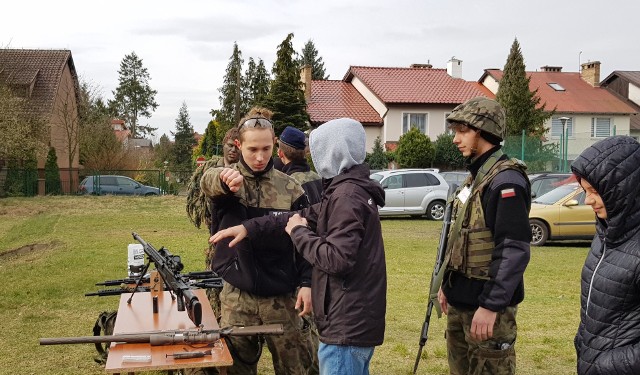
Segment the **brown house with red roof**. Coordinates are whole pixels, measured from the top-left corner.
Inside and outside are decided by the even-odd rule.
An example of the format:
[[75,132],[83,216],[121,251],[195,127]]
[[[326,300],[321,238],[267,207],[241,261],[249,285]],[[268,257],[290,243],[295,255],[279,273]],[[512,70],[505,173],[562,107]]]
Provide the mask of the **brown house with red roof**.
[[372,150],[375,139],[379,136],[388,149],[394,149],[398,139],[412,127],[418,128],[433,140],[446,131],[445,119],[454,107],[473,97],[480,96],[494,97],[494,94],[477,82],[464,81],[461,77],[461,61],[454,58],[448,62],[448,69],[435,69],[429,64],[415,64],[408,68],[351,66],[342,80],[326,80],[310,81],[310,74],[306,75],[311,83],[305,86],[312,88],[307,94],[307,110],[311,118],[311,124],[315,127],[329,120],[342,117],[348,117],[358,120],[364,125],[367,136],[367,149]]
[[[78,111],[77,106],[79,95],[79,82],[70,50],[0,49],[0,79],[11,86],[19,89],[20,94],[31,99],[28,110],[44,119],[49,126],[49,143],[56,151],[62,186],[64,192],[75,191],[78,185],[79,152],[78,147]],[[38,189],[39,194],[44,194],[44,165],[46,160],[43,156],[38,161],[39,184]]]
[[637,112],[636,114],[631,116],[630,123],[630,135],[637,140],[640,140],[640,71],[614,71],[606,78],[601,82],[601,86],[618,96]]
[[[548,110],[555,109],[555,115],[544,125],[549,129],[548,142],[559,142],[563,131],[563,122],[560,118],[566,118],[566,131],[568,135],[568,158],[569,162],[573,160],[586,148],[601,139],[615,134],[620,135],[630,135],[630,121],[637,111],[607,89],[600,87],[600,62],[595,61],[582,64],[580,73],[574,72],[562,72],[562,67],[546,66],[541,67],[539,71],[526,73],[530,80],[529,86],[530,90],[538,90],[537,94]],[[498,89],[503,72],[497,69],[487,69],[478,82],[495,94]]]

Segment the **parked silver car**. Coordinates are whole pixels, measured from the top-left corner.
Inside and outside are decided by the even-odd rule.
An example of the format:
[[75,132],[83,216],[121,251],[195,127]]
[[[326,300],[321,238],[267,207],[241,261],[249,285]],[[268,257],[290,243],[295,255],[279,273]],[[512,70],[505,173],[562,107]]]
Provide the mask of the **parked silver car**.
[[447,197],[448,185],[436,169],[397,169],[378,172],[371,174],[371,178],[379,182],[385,190],[385,206],[378,209],[381,216],[409,215],[419,217],[424,215],[433,220],[442,220]]
[[160,189],[156,187],[144,185],[126,176],[108,175],[96,175],[87,177],[80,183],[79,190],[80,194],[95,194],[102,195],[106,194],[119,195],[141,195],[145,196],[160,195],[161,193]]

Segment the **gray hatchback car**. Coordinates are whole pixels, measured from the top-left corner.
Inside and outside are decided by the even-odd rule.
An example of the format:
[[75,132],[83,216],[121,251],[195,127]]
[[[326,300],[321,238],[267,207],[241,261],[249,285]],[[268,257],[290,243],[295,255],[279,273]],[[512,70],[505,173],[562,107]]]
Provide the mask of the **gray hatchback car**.
[[148,186],[142,184],[126,176],[110,175],[96,175],[87,177],[80,183],[79,190],[80,194],[90,194],[103,195],[107,194],[116,195],[140,195],[145,196],[160,195],[161,193],[160,189],[156,187]]
[[447,197],[448,185],[436,169],[399,169],[376,172],[370,175],[371,178],[378,181],[385,191],[385,206],[379,209],[379,216],[409,215],[419,217],[424,215],[433,220],[442,220]]

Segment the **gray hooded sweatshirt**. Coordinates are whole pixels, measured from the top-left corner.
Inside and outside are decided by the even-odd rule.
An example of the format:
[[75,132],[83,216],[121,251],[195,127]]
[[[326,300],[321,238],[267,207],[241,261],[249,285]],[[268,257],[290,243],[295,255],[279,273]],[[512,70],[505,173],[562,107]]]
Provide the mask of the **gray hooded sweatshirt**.
[[341,118],[327,122],[311,132],[309,139],[309,143],[313,162],[317,172],[323,179],[330,179],[353,166],[363,163],[366,155],[366,136],[363,126],[359,122],[349,118]]

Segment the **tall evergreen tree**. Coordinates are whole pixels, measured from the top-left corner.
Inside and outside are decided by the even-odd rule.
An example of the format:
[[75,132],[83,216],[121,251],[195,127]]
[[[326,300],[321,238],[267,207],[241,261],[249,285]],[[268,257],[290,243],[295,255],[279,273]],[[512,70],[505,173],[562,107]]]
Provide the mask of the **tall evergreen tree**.
[[527,77],[525,70],[525,64],[517,37],[512,44],[510,52],[503,70],[503,76],[499,83],[499,88],[496,97],[497,101],[504,107],[507,115],[506,119],[507,125],[507,135],[520,135],[523,129],[528,136],[540,137],[548,130],[544,128],[544,122],[553,115],[553,111],[549,112],[545,112],[545,104],[540,104],[541,99],[537,95],[537,89],[531,92],[529,88],[530,77]]
[[250,56],[247,70],[245,74],[245,85],[242,90],[245,92],[244,99],[247,110],[254,106],[262,105],[269,92],[269,86],[271,81],[262,59],[258,59],[259,61],[257,65],[254,60]]
[[165,166],[165,162],[170,163],[172,162],[172,158],[173,150],[174,145],[166,134],[163,134],[160,138],[158,144],[154,146],[154,164],[156,168],[162,168]]
[[151,89],[149,85],[150,76],[147,69],[142,65],[142,61],[134,52],[124,57],[120,64],[119,77],[119,85],[113,93],[115,98],[109,102],[109,106],[114,116],[124,119],[134,138],[141,136],[150,135],[157,129],[147,125],[139,125],[139,117],[150,118],[158,105],[155,101],[156,90]]
[[322,59],[322,57],[318,57],[318,52],[314,44],[312,38],[305,43],[302,50],[299,61],[300,66],[309,65],[312,67],[312,80],[325,80],[329,79],[329,75],[324,76],[326,73]]
[[233,52],[230,58],[223,81],[222,87],[218,89],[220,93],[219,99],[221,108],[217,110],[212,110],[211,113],[214,118],[221,126],[225,131],[238,123],[246,111],[244,110],[242,98],[243,94],[242,89],[242,68],[244,61],[242,58],[242,53],[238,47],[237,42],[234,42]]
[[217,134],[218,129],[218,125],[216,121],[213,120],[208,123],[207,127],[198,147],[198,155],[193,155],[196,157],[201,155],[206,157],[208,160],[212,156],[217,154],[219,144]]
[[174,136],[174,145],[172,154],[173,170],[188,171],[192,171],[192,151],[196,143],[194,136],[194,129],[190,122],[187,106],[186,102],[183,102],[176,120],[176,133],[171,132]]
[[277,58],[272,71],[274,77],[271,83],[271,87],[264,104],[269,109],[274,113],[272,118],[277,136],[288,126],[292,126],[302,130],[306,130],[308,126],[309,116],[306,110],[306,104],[303,91],[301,88],[298,62],[294,59],[295,53],[292,45],[292,41],[294,34],[290,33],[278,47]]
[[45,194],[58,195],[62,192],[61,185],[61,180],[60,175],[55,148],[50,147],[45,164]]

